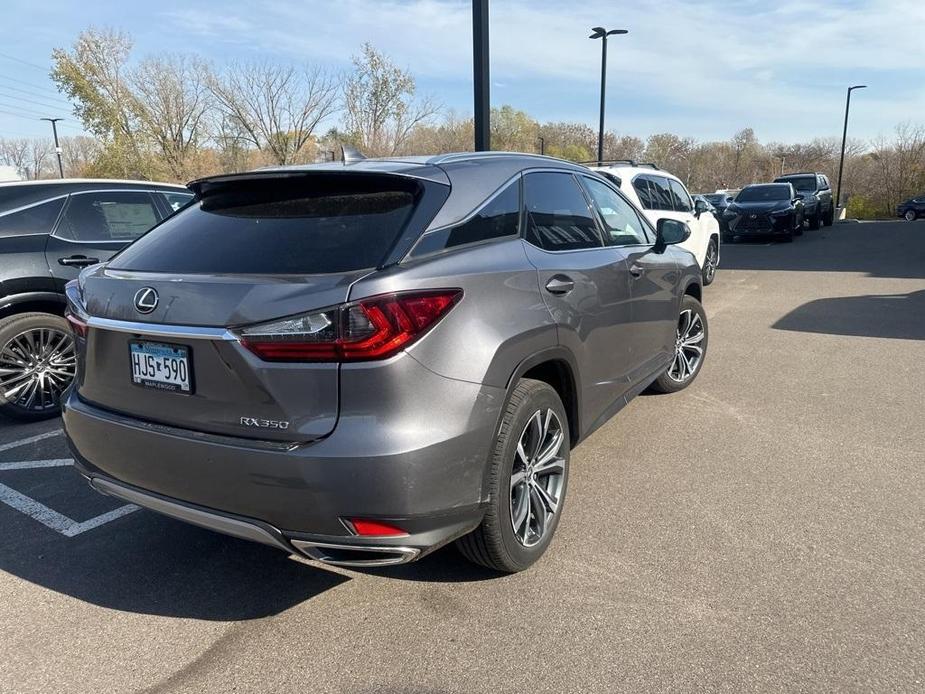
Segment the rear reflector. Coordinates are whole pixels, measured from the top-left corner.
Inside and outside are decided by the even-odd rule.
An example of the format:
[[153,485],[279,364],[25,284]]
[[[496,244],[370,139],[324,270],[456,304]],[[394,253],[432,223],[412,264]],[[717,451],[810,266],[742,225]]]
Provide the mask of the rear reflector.
[[350,522],[358,536],[374,536],[378,537],[389,536],[405,536],[409,533],[402,529],[382,522],[364,519],[352,518]]
[[88,328],[87,323],[68,311],[65,313],[65,317],[76,335],[82,337],[86,337]]
[[364,361],[388,358],[413,343],[442,318],[462,296],[462,289],[449,289],[381,295],[308,314],[243,328],[235,332],[242,345],[265,361],[322,362],[341,362]]

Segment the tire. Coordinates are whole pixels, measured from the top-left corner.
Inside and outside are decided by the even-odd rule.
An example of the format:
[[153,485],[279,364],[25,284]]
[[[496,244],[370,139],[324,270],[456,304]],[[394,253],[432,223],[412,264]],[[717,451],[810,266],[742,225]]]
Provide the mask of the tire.
[[809,230],[817,230],[820,228],[822,221],[822,212],[818,212],[810,218],[809,223]]
[[731,233],[724,232],[722,235],[722,239],[723,243],[735,243],[735,235]]
[[[567,486],[570,451],[570,440],[567,415],[557,392],[546,383],[530,379],[522,379],[517,383],[506,406],[501,425],[491,456],[489,471],[489,507],[479,527],[455,541],[459,550],[469,561],[500,572],[514,573],[527,569],[543,555],[552,540],[563,510]],[[535,474],[535,483],[529,481],[532,465],[519,455],[518,448],[526,451],[529,459],[533,461],[537,449],[551,451],[554,445],[553,457],[545,467],[546,475]],[[542,502],[538,487],[542,487],[555,509],[549,514],[550,505]],[[539,534],[540,520],[534,512],[534,504],[541,509],[545,519]],[[524,482],[511,484],[514,474],[521,475]],[[513,511],[518,511],[523,519],[519,525]],[[555,416],[547,420],[548,413]],[[539,439],[539,446],[532,445]]]
[[[675,393],[687,387],[695,380],[701,369],[707,353],[709,330],[707,318],[702,305],[697,299],[689,295],[685,295],[680,304],[675,356],[667,369],[650,386],[649,391],[659,393]],[[700,350],[699,357],[689,370],[684,367],[690,365],[687,360],[682,364],[679,360],[682,334],[689,334],[685,357],[696,355],[696,349]],[[690,312],[690,323],[685,317]],[[701,338],[695,339],[699,331]],[[702,330],[698,331],[698,322]]]
[[37,421],[57,416],[60,411],[60,397],[73,380],[76,367],[76,358],[72,332],[65,318],[49,313],[27,313],[10,316],[0,321],[0,410],[0,414],[21,421]]
[[833,226],[834,218],[834,209],[831,209],[825,213],[823,219],[824,226],[829,227]]
[[716,273],[718,260],[718,245],[716,239],[711,237],[709,241],[707,251],[705,256],[704,265],[701,272],[702,276],[702,282],[703,286],[708,286],[714,281]]
[[917,216],[916,212],[913,210],[907,210],[904,215],[904,220],[911,222],[916,220]]

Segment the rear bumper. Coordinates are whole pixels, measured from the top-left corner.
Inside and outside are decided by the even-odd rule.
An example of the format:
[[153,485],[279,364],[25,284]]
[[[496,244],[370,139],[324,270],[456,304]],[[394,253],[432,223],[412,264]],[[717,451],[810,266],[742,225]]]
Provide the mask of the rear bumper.
[[[389,421],[389,414],[342,415],[336,431],[322,440],[292,446],[210,435],[154,424],[103,410],[82,401],[72,388],[63,406],[63,422],[76,465],[98,490],[198,525],[322,559],[345,553],[338,546],[366,548],[373,554],[377,547],[395,548],[407,562],[475,528],[484,514],[484,477],[504,390],[432,376],[449,387],[440,409],[416,413],[413,430],[403,414],[401,421]],[[407,530],[408,536],[381,538],[358,537],[343,519],[356,517],[380,520]]]

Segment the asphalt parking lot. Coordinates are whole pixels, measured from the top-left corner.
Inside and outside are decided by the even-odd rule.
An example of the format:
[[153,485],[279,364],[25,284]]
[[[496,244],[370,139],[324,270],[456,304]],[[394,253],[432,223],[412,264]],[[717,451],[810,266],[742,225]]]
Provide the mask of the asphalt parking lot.
[[550,553],[526,574],[498,577],[471,567],[449,547],[417,564],[366,572],[322,568],[267,548],[193,528],[94,494],[71,467],[57,421],[25,426],[0,421],[0,692],[401,692],[744,691],[924,691],[925,679],[925,222],[848,224],[807,233],[792,244],[743,243],[724,246],[721,270],[704,298],[711,324],[710,353],[697,383],[679,395],[640,397],[575,451],[565,514]]

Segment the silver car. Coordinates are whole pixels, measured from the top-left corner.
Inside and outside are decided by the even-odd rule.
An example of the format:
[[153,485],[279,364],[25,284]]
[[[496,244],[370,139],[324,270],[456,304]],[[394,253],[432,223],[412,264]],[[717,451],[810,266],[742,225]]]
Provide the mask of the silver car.
[[64,424],[78,467],[96,490],[185,521],[336,565],[371,566],[410,562],[453,540],[470,560],[499,571],[523,571],[543,554],[553,537],[565,503],[571,449],[646,388],[668,393],[688,386],[702,367],[708,340],[698,264],[690,253],[675,246],[690,233],[682,222],[661,219],[657,230],[608,182],[577,165],[550,158],[516,154],[464,154],[279,168],[195,180],[196,202],[157,226],[107,263],[87,269],[67,290],[70,320],[78,339],[78,373],[63,407]]

